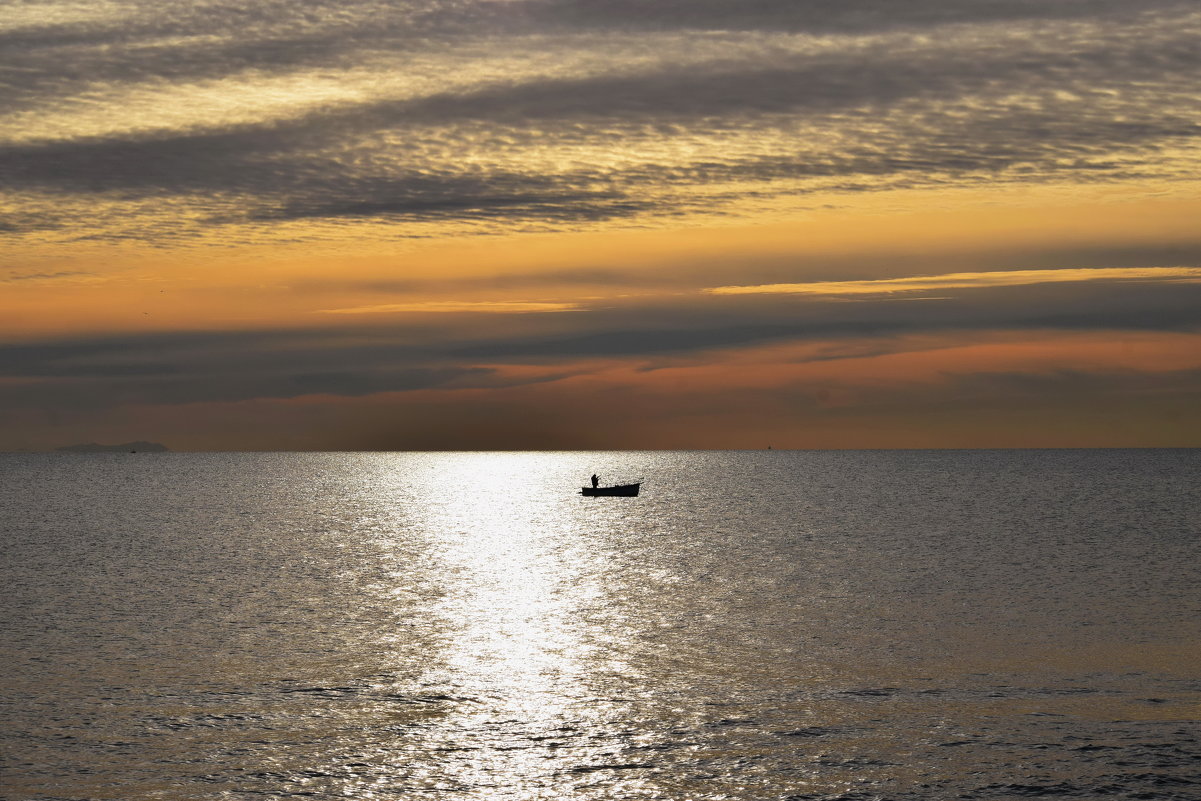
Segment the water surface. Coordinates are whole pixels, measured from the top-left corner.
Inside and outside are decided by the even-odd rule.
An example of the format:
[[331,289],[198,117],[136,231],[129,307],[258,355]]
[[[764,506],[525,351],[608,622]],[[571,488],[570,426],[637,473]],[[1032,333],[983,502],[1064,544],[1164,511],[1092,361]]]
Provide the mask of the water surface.
[[[1201,451],[1108,451],[650,452],[351,454],[117,454],[0,456],[3,609],[0,613],[0,796],[17,799],[357,798],[362,799],[932,799],[1045,797],[1194,799],[1201,796]],[[647,477],[639,498],[581,498],[576,491],[594,471],[606,479]]]

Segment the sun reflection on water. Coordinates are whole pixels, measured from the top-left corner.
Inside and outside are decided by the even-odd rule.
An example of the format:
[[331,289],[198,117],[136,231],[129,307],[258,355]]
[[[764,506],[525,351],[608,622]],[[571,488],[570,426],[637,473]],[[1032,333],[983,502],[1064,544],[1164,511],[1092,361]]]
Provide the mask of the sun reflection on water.
[[[457,453],[429,473],[438,480],[440,501],[424,504],[423,528],[441,533],[440,561],[448,579],[438,612],[455,631],[439,661],[426,673],[423,682],[461,699],[446,731],[456,731],[459,742],[445,746],[472,750],[456,772],[456,785],[488,795],[487,787],[501,787],[533,797],[553,772],[554,740],[563,732],[581,729],[589,713],[587,682],[593,648],[582,609],[603,602],[604,588],[598,585],[600,552],[589,549],[578,497],[558,476],[546,475],[545,461],[532,454],[480,454],[473,459]],[[521,484],[501,479],[522,476]]]

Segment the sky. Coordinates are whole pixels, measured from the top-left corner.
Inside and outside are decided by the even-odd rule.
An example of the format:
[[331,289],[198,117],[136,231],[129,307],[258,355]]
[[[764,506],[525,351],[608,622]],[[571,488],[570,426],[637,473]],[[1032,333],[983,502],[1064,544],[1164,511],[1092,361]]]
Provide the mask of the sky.
[[47,450],[80,442],[158,441],[175,450],[393,450],[422,449],[1122,447],[1201,447],[1201,6],[1190,0],[292,0],[185,2],[178,0],[0,0],[0,450]]

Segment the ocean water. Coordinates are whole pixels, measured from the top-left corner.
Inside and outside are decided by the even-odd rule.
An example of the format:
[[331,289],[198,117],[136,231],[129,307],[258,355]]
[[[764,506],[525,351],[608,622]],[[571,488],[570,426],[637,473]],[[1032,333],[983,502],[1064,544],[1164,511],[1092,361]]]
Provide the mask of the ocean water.
[[[647,799],[1201,799],[1201,450],[1002,451],[0,455],[0,797],[7,799]],[[594,471],[606,479],[646,477],[639,498],[581,498],[578,489]]]

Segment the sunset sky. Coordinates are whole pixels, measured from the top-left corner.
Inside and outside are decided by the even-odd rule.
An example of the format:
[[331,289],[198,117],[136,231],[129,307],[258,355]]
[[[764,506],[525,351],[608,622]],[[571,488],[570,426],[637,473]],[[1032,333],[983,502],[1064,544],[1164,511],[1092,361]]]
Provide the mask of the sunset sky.
[[1201,446],[1201,6],[1194,0],[316,0],[0,0],[0,450],[42,450],[82,442],[160,441],[175,450]]

